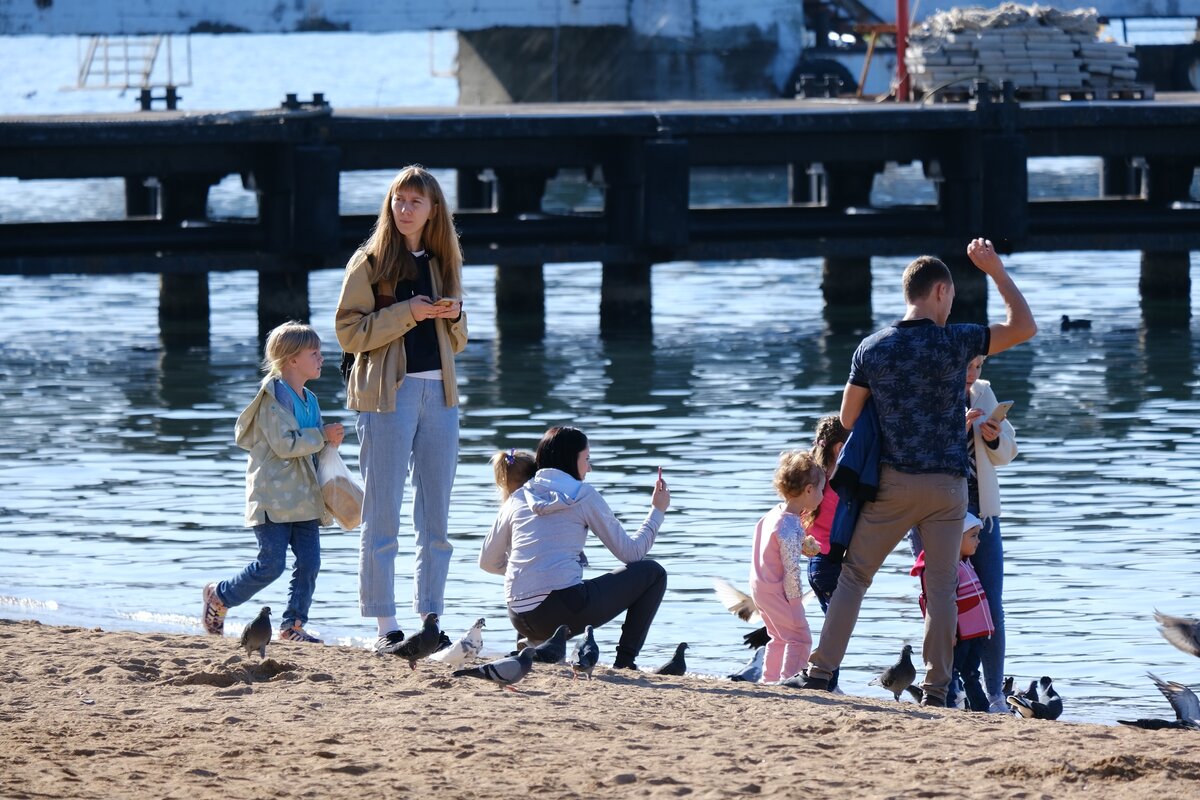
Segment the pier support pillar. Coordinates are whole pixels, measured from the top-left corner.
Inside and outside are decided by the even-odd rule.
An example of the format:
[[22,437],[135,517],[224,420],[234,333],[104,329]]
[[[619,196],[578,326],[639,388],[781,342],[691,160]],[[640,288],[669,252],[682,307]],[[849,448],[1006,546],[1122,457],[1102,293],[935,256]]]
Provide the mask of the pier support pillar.
[[508,265],[497,265],[495,272],[495,308],[497,329],[501,338],[543,339],[545,331],[545,291],[543,265]]
[[823,264],[821,286],[822,292],[826,306],[865,306],[869,309],[871,303],[872,279],[870,257],[826,257]]
[[[498,332],[502,338],[542,339],[545,332],[545,290],[543,264],[499,264],[496,269],[495,290],[495,307]],[[547,180],[553,177],[553,171],[502,169],[496,171],[493,200],[498,214],[510,217],[521,214],[541,214]],[[482,183],[476,181],[476,186],[483,187]]]
[[943,255],[939,256],[950,270],[955,285],[955,296],[949,322],[969,322],[987,324],[987,300],[988,280],[985,274],[973,265],[966,255],[964,246],[964,252],[954,255]]
[[[1142,253],[1139,286],[1142,299],[1169,317],[1178,320],[1181,314],[1190,315],[1190,256],[1188,250],[1178,251],[1150,251]],[[1148,205],[1164,208],[1179,200],[1187,200],[1195,169],[1190,161],[1168,158],[1148,158],[1144,194]],[[1167,312],[1167,307],[1174,307],[1175,311]]]
[[258,332],[260,340],[265,340],[266,335],[275,327],[287,321],[308,322],[310,314],[308,283],[309,271],[301,266],[295,270],[269,272],[263,271],[258,272]]
[[1118,197],[1139,196],[1142,192],[1142,177],[1141,170],[1135,166],[1132,159],[1126,156],[1107,156],[1102,158],[1100,177],[1100,197]]
[[[210,311],[207,272],[193,273],[165,273],[160,276],[159,321],[161,338],[165,347],[172,348],[208,344],[210,328]],[[221,176],[194,175],[160,179],[156,211],[165,222],[207,218],[207,197],[210,186]],[[130,208],[141,210],[148,208],[149,198],[137,191],[137,186],[145,187],[140,178],[133,178],[126,181],[126,195],[127,213]],[[131,180],[137,182],[132,191],[130,185]]]
[[1172,251],[1164,252],[1149,251],[1141,253],[1141,265],[1139,287],[1142,299],[1152,301],[1181,302],[1187,306],[1190,296],[1190,256],[1187,251],[1177,252]]
[[[826,257],[823,264],[821,288],[825,305],[865,306],[869,317],[872,287],[871,262],[870,257]],[[824,165],[824,204],[829,207],[841,211],[854,207],[870,206],[870,196],[875,175],[883,169],[883,163],[854,163],[848,164]]]
[[604,263],[602,269],[600,308],[600,331],[602,337],[608,338],[631,334],[645,334],[652,331],[652,300],[650,263],[627,264],[621,263]]

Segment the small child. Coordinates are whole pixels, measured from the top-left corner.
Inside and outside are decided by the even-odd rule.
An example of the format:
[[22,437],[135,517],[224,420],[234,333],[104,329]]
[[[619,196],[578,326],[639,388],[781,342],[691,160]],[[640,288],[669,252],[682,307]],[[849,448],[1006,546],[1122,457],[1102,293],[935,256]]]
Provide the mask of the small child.
[[821,503],[811,525],[806,529],[819,546],[819,552],[810,557],[808,568],[809,584],[816,596],[823,611],[827,611],[829,601],[840,577],[841,561],[827,558],[830,548],[830,529],[839,499],[830,484],[837,467],[837,460],[850,433],[841,424],[839,415],[827,415],[818,420],[811,454],[825,472],[826,480]]
[[496,483],[503,503],[509,496],[536,474],[536,462],[534,454],[523,450],[514,449],[496,453],[491,460]]
[[750,572],[750,591],[771,637],[765,651],[762,682],[774,682],[796,674],[807,662],[812,646],[812,637],[802,603],[801,565],[804,528],[821,502],[825,479],[824,470],[808,452],[796,450],[782,453],[774,477],[774,488],[784,500],[764,516],[756,526]]
[[[980,668],[984,642],[995,632],[986,595],[969,558],[977,551],[982,523],[977,517],[968,512],[965,517],[958,569],[957,608],[958,615],[956,644],[954,650],[952,679],[947,691],[946,706],[951,707],[957,706],[958,684],[962,683],[968,710],[985,712],[989,710],[990,702],[980,683]],[[910,574],[920,577],[922,584],[920,603],[923,616],[926,605],[924,578],[925,563],[923,550],[918,556]]]
[[330,524],[317,478],[315,456],[327,443],[337,448],[345,438],[342,424],[323,424],[316,396],[304,384],[320,376],[323,361],[319,337],[312,327],[291,321],[272,330],[266,340],[263,370],[267,373],[253,402],[240,415],[235,426],[236,444],[249,452],[246,475],[246,526],[253,527],[259,548],[257,559],[232,579],[206,585],[203,591],[203,625],[209,634],[223,636],[226,610],[244,603],[283,574],[289,545],[295,557],[287,607],[282,616],[280,640],[320,643],[304,630],[320,566],[319,524]]

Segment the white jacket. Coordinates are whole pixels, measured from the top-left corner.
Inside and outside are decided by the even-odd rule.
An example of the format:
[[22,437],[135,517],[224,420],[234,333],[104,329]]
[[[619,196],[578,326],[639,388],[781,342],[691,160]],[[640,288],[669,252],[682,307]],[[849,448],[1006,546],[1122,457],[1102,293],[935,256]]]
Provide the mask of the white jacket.
[[970,392],[970,408],[978,408],[984,411],[985,416],[975,423],[975,438],[976,468],[979,491],[980,517],[1000,516],[1001,508],[998,481],[994,467],[1009,464],[1018,454],[1014,428],[1007,419],[1002,422],[997,448],[993,449],[984,440],[979,430],[980,423],[999,404],[988,381],[977,379],[972,385]]
[[509,605],[582,583],[583,566],[580,558],[589,530],[622,562],[627,564],[641,560],[651,548],[664,517],[663,512],[652,508],[637,531],[630,537],[596,489],[557,469],[542,469],[504,502],[481,550],[478,563],[485,572],[505,575],[506,599]]

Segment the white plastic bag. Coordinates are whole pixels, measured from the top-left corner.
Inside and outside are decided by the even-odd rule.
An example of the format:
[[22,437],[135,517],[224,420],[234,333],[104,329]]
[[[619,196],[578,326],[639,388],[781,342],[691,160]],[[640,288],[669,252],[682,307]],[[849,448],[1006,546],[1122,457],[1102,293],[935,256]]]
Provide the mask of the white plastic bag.
[[361,523],[364,492],[355,480],[341,458],[336,447],[326,445],[319,453],[317,461],[317,474],[325,506],[339,526],[345,530],[352,530]]

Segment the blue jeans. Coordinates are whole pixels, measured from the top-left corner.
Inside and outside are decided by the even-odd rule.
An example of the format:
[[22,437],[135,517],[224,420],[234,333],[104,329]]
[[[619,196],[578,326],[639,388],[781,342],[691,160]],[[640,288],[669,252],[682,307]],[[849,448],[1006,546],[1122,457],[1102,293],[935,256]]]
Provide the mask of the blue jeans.
[[247,602],[260,591],[280,577],[285,570],[287,550],[291,547],[295,560],[289,588],[288,605],[282,616],[281,628],[288,628],[297,622],[303,626],[307,621],[321,562],[319,524],[317,519],[291,523],[273,522],[268,518],[266,523],[253,528],[260,548],[257,559],[248,565],[233,580],[221,581],[217,586],[217,595],[227,607],[235,607]]
[[[981,653],[983,678],[988,695],[993,697],[1002,694],[1004,677],[1006,644],[1003,602],[1003,549],[999,516],[984,517],[980,535],[980,543],[976,553],[970,558],[987,598],[992,617],[995,633],[983,642]],[[914,529],[909,532],[910,543],[915,558],[923,548],[919,533]],[[968,511],[977,515],[978,508],[969,507]]]
[[981,657],[988,640],[987,636],[957,641],[954,651],[953,676],[947,692],[946,704],[949,708],[957,704],[958,686],[961,681],[966,696],[966,704],[967,710],[987,713],[989,706],[989,701],[980,684],[980,669]]
[[394,586],[400,515],[406,480],[411,472],[414,495],[412,520],[416,538],[413,597],[414,611],[420,614],[443,612],[444,592],[453,549],[448,537],[448,519],[451,491],[456,471],[459,440],[459,408],[446,405],[442,381],[406,378],[396,392],[395,412],[360,412],[356,427],[361,445],[360,464],[365,492],[360,544],[360,610],[363,617],[393,616],[396,612]]

